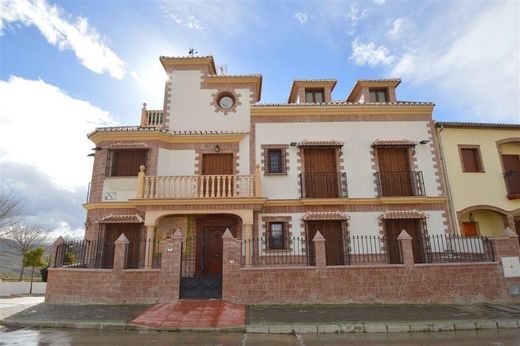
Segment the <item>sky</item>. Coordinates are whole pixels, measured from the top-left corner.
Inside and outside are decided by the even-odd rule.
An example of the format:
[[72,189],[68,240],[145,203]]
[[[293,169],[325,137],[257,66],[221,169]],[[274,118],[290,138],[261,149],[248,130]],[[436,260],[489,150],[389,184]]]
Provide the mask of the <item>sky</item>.
[[138,125],[143,101],[152,109],[162,109],[165,75],[158,56],[185,56],[192,47],[202,56],[213,55],[217,66],[224,66],[229,74],[263,74],[262,103],[286,102],[293,79],[335,78],[339,81],[333,93],[333,100],[345,100],[357,79],[401,78],[402,82],[397,91],[398,100],[435,102],[434,119],[442,121],[497,122],[520,123],[520,1],[440,0],[251,1],[184,1],[118,0],[102,1],[0,0],[0,188],[13,190],[22,196],[24,203],[23,215],[27,223],[49,229],[51,235],[82,236],[86,213],[80,205],[86,201],[87,186],[91,176],[93,159],[87,156],[94,145],[85,136],[99,126]]

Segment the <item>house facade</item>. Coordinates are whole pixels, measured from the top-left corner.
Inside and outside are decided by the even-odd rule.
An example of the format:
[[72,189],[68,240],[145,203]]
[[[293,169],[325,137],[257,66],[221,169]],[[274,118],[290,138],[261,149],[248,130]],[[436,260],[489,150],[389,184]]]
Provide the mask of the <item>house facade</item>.
[[[261,104],[262,75],[218,75],[212,57],[160,57],[167,76],[163,110],[150,110],[144,103],[139,126],[98,128],[87,136],[95,144],[93,173],[88,200],[85,239],[80,245],[57,240],[47,292],[47,301],[110,302],[153,302],[192,298],[220,298],[242,303],[427,302],[473,302],[486,297],[492,300],[511,299],[508,285],[516,285],[518,280],[505,278],[498,255],[518,256],[518,242],[509,234],[495,241],[480,237],[462,238],[456,236],[432,113],[433,103],[398,101],[397,93],[400,79],[358,80],[348,95],[342,95],[339,101],[332,100],[335,79],[295,80],[289,89],[287,103]],[[461,272],[475,279],[460,282]],[[469,262],[458,266],[451,262]],[[431,287],[440,280],[442,285]]]
[[509,227],[512,231],[520,232],[520,124],[498,124],[438,122],[436,126],[446,168],[451,199],[456,219],[455,224],[460,233],[466,235],[476,235],[499,236],[504,228]]

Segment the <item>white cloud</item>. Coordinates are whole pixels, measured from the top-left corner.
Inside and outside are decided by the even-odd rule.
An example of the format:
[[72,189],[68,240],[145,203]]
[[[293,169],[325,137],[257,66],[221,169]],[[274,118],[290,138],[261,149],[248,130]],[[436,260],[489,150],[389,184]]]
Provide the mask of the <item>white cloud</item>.
[[91,152],[93,144],[86,138],[86,134],[99,126],[113,125],[114,123],[107,112],[96,107],[88,102],[72,98],[60,89],[41,80],[27,80],[13,75],[8,81],[0,81],[0,98],[2,102],[2,111],[0,115],[0,152],[3,152],[0,161],[28,164],[35,167],[48,176],[60,187],[72,190],[76,187],[83,186],[90,180],[92,168],[92,159],[85,156]]
[[[430,85],[440,90],[452,104],[465,105],[467,110],[460,117],[472,115],[472,121],[507,121],[520,122],[520,34],[518,30],[519,10],[517,2],[497,2],[485,7],[463,27],[455,20],[453,26],[448,26],[429,31],[412,50],[406,51],[393,67],[390,75],[404,77],[418,84]],[[443,45],[439,47],[437,37],[449,38]],[[457,36],[451,35],[457,30]]]
[[388,33],[389,38],[393,40],[395,40],[399,39],[406,30],[410,29],[413,25],[413,21],[405,17],[401,18],[399,18],[395,20],[392,24],[392,28]]
[[51,44],[62,50],[68,49],[74,51],[75,55],[87,69],[99,74],[107,72],[116,79],[122,79],[125,73],[125,63],[107,46],[103,37],[88,23],[88,19],[81,17],[77,17],[74,23],[67,19],[68,15],[58,6],[48,4],[45,0],[21,0],[17,1],[7,0],[0,0],[0,35],[4,31],[7,24],[12,23],[22,23],[27,26],[35,26],[47,40]]
[[387,1],[385,0],[373,0],[374,4],[378,5],[382,5]]
[[367,65],[373,67],[381,65],[386,66],[391,64],[395,59],[395,57],[391,55],[386,47],[382,46],[376,47],[375,43],[371,42],[367,43],[360,42],[359,36],[351,42],[352,54],[350,58],[355,64],[360,66]]
[[306,23],[309,19],[310,17],[306,9],[305,8],[302,12],[298,12],[294,14],[294,18],[302,25]]
[[191,29],[199,30],[203,29],[200,23],[194,16],[190,15],[174,14],[166,10],[166,16],[174,21],[177,25]]
[[366,9],[362,10],[361,11],[359,7],[356,3],[352,3],[351,6],[349,13],[346,16],[347,19],[351,21],[352,25],[352,26],[356,26],[359,21],[367,16],[368,12]]

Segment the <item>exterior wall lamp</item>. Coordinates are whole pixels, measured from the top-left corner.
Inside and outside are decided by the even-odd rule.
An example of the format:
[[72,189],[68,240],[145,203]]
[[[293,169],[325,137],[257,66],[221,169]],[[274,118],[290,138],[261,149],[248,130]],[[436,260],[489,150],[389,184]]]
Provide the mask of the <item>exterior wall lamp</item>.
[[291,142],[290,145],[292,147],[296,147],[297,146],[297,142]]
[[217,154],[220,150],[220,146],[217,144],[214,149],[216,153],[217,151]]
[[471,211],[469,214],[469,221],[473,223],[474,221],[475,223],[475,218],[473,213]]
[[430,142],[430,140],[422,140],[418,143],[422,144],[426,144]]

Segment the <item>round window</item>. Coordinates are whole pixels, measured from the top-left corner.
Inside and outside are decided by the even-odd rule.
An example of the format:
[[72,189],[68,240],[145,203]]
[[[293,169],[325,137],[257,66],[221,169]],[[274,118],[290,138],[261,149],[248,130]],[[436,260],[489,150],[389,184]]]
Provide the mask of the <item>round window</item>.
[[233,107],[235,103],[235,99],[233,95],[229,93],[223,93],[218,97],[218,101],[217,102],[220,107],[226,110],[227,110]]

